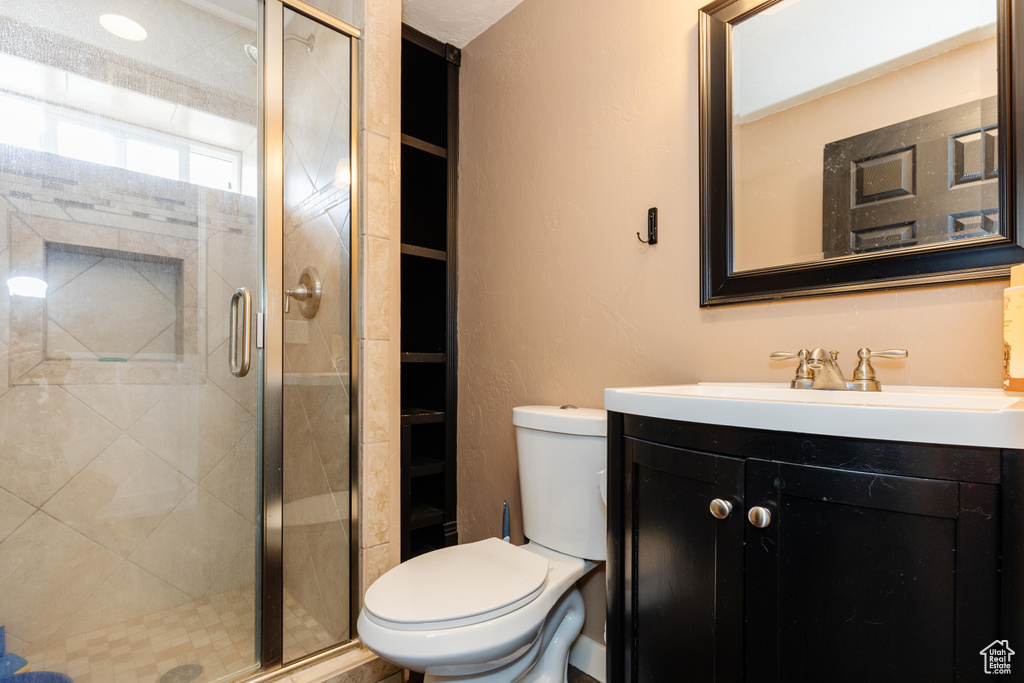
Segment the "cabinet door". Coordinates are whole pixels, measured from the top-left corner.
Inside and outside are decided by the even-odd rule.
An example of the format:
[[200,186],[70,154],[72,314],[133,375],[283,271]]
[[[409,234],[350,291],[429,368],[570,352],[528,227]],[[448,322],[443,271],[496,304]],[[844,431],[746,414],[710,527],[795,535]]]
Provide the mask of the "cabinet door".
[[930,682],[983,679],[980,650],[997,638],[998,518],[996,487],[747,460],[746,505],[767,507],[773,519],[762,530],[748,524],[746,536],[746,656],[748,680],[798,682],[926,681]]
[[[742,659],[739,655],[742,639],[743,460],[735,459],[626,439],[626,460],[631,470],[631,491],[627,492],[626,529],[631,529],[626,548],[626,584],[634,595],[627,643],[632,642],[632,661],[627,670],[632,681],[658,683],[684,679],[693,683],[711,682],[726,683],[742,680]],[[731,504],[733,510],[723,520],[714,517],[708,506],[716,497]]]

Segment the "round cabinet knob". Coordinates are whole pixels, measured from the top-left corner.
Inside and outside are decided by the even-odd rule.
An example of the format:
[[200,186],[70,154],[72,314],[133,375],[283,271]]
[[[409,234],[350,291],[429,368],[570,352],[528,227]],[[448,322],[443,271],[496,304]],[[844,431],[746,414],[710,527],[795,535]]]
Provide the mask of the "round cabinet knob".
[[712,500],[709,506],[712,515],[718,519],[724,519],[728,517],[731,512],[733,507],[731,503],[717,497],[716,499]]
[[747,516],[749,521],[754,527],[761,528],[766,528],[771,522],[771,515],[769,510],[763,507],[757,506],[750,509]]

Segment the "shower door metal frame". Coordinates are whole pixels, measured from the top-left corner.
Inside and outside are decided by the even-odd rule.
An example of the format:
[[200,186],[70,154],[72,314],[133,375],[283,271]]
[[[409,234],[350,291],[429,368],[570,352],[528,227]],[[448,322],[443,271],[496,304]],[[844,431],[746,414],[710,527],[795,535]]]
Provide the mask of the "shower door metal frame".
[[[258,477],[261,522],[258,542],[257,649],[261,670],[278,675],[285,669],[299,668],[359,646],[354,630],[360,602],[361,570],[359,559],[360,498],[359,348],[359,158],[358,151],[359,127],[360,29],[301,0],[261,0],[259,65],[261,110],[258,157],[263,160],[259,176],[260,217],[263,227],[263,278],[260,299],[263,304],[264,346],[258,356],[263,369],[262,406],[262,439]],[[283,257],[284,168],[283,147],[284,68],[283,57],[285,7],[350,38],[350,344],[349,395],[350,409],[349,564],[350,640],[283,666],[283,316],[284,304]]]

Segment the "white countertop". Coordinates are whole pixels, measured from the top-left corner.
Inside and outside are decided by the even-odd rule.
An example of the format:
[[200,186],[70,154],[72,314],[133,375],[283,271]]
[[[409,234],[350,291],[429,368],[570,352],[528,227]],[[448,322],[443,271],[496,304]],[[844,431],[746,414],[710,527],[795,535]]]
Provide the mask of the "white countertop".
[[701,383],[689,385],[620,388],[605,389],[606,410],[636,415],[707,424],[848,437],[924,443],[1005,448],[1024,448],[1024,397],[1007,394],[998,389],[884,386],[880,392],[827,391],[791,389],[788,384],[748,383]]

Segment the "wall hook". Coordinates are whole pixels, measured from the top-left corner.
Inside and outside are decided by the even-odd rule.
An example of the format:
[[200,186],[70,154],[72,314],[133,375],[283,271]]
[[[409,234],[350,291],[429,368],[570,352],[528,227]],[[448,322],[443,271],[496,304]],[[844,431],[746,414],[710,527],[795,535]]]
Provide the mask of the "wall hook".
[[655,206],[648,210],[647,221],[647,240],[642,239],[640,232],[636,233],[638,239],[641,243],[651,245],[656,245],[658,241],[658,223],[657,218],[658,210]]

